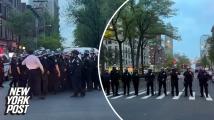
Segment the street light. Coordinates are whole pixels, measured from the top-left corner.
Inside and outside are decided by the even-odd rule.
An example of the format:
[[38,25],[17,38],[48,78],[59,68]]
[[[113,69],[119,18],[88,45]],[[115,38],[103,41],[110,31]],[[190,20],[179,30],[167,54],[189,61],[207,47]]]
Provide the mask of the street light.
[[22,49],[25,50],[27,48],[23,46]]

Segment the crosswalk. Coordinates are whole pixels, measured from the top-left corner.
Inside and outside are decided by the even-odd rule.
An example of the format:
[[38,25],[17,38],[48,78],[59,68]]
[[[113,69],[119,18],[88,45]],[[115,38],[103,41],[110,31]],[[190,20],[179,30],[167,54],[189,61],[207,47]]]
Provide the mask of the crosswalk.
[[[130,95],[129,96],[123,95],[123,92],[119,92],[119,93],[121,95],[117,96],[110,95],[106,97],[112,100],[121,99],[131,100],[132,99],[143,99],[141,100],[152,99],[160,100],[167,99],[178,100],[182,97],[180,96],[184,96],[184,89],[181,89],[183,90],[179,92],[178,96],[171,97],[170,93],[171,92],[167,91],[167,96],[164,94],[159,95],[161,96],[155,96],[157,95],[152,96],[150,93],[150,95],[146,95],[146,90],[145,89],[141,90],[140,90],[138,94],[138,96],[134,95],[134,91],[130,92]],[[186,99],[189,99],[191,101],[195,101],[198,96],[196,96],[196,92],[193,92],[193,96],[190,96]],[[207,101],[213,101],[212,97],[209,94],[208,97],[203,98]],[[157,91],[154,92],[157,93]]]

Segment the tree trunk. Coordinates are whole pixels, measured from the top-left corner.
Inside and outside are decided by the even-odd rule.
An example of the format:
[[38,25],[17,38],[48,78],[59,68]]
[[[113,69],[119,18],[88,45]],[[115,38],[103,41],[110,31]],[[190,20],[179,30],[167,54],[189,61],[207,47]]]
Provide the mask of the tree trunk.
[[140,50],[142,42],[142,36],[140,36],[138,42],[137,50],[136,57],[136,67],[134,68],[139,69],[139,62],[140,54]]
[[119,48],[119,56],[120,70],[120,74],[122,74],[123,70],[123,65],[122,52],[122,42],[118,42]]
[[141,65],[142,75],[144,72],[144,47],[143,46],[145,45],[141,45]]
[[129,45],[131,49],[131,56],[132,68],[135,69],[134,56],[134,43],[133,45],[132,40],[130,36],[128,40],[129,40]]

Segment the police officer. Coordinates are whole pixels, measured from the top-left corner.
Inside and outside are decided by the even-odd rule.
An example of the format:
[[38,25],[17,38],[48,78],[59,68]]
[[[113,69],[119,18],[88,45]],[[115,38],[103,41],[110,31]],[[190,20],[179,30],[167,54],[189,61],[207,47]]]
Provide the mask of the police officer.
[[92,77],[92,73],[95,72],[95,71],[92,72],[92,68],[93,70],[92,65],[92,60],[89,55],[89,51],[87,50],[85,50],[84,53],[82,60],[83,64],[83,79],[84,83],[87,83],[82,86],[86,87],[87,85],[87,91],[91,91],[93,87]]
[[192,89],[192,84],[194,75],[192,71],[191,72],[189,66],[186,71],[185,71],[183,75],[184,77],[184,82],[185,92],[185,96],[187,96],[188,89],[189,87],[190,95],[193,96]]
[[92,72],[93,70],[92,75],[92,80],[94,84],[94,89],[96,90],[100,90],[100,86],[98,72],[98,65],[97,67],[98,63],[98,58],[96,54],[95,53],[94,49],[92,49],[91,53],[92,67]]
[[110,95],[110,75],[108,71],[109,70],[105,70],[102,75],[101,77],[104,90],[106,91],[107,95]]
[[118,94],[119,80],[119,75],[118,71],[117,71],[115,66],[114,66],[110,74],[111,80],[111,86],[113,94],[113,96],[117,96],[120,94]]
[[149,69],[147,74],[145,75],[145,79],[147,83],[147,95],[149,95],[150,93],[150,87],[151,89],[151,93],[153,96],[154,94],[154,87],[153,83],[155,79],[155,76],[153,72],[152,73],[152,69]]
[[179,93],[178,84],[178,80],[179,80],[178,76],[179,74],[177,70],[175,69],[177,68],[173,68],[171,74],[170,73],[171,79],[171,95],[174,96],[174,90],[175,88],[175,93],[177,94],[175,94],[177,97]]
[[52,53],[49,57],[49,64],[48,71],[50,72],[49,76],[49,80],[48,83],[50,91],[51,91],[55,94],[57,93],[59,86],[59,79],[61,74],[60,73],[58,62],[54,54]]
[[82,73],[82,65],[81,61],[82,62],[79,57],[78,58],[79,52],[77,50],[73,50],[72,52],[73,58],[71,61],[69,73],[71,79],[73,91],[73,95],[70,97],[76,97],[80,94],[82,97],[85,96],[85,91],[83,89],[85,88],[82,88],[82,77],[81,79]]
[[4,62],[2,57],[0,57],[0,88],[1,86],[3,89],[4,85],[3,87],[4,74],[4,63],[3,65]]
[[26,65],[22,65],[22,61],[24,60],[25,56],[20,56],[19,61],[18,59],[18,64],[20,71],[20,75],[18,83],[19,88],[20,87],[26,87],[27,85],[28,74],[26,73],[28,73],[28,69],[27,69]]
[[198,76],[200,88],[201,97],[204,97],[204,92],[203,92],[205,89],[205,94],[207,98],[208,96],[208,85],[207,81],[209,80],[210,76],[205,70],[200,69],[197,78]]
[[124,95],[129,95],[130,87],[131,76],[129,72],[128,73],[128,69],[125,69],[125,71],[122,76],[123,86],[124,91]]
[[48,79],[50,74],[49,69],[49,64],[48,55],[47,54],[43,54],[43,56],[41,58],[41,63],[43,66],[44,70],[44,74],[42,74],[42,95],[46,96],[48,92]]
[[135,95],[139,96],[138,95],[139,87],[139,77],[138,70],[134,70],[134,71],[131,77],[132,77],[133,87],[134,85]]
[[166,84],[167,74],[165,70],[163,69],[165,68],[161,68],[161,70],[158,75],[159,91],[158,94],[160,97],[161,91],[162,85],[163,87],[165,96],[166,94],[167,96],[166,88]]
[[60,78],[60,86],[62,91],[65,91],[63,90],[67,89],[67,63],[65,62],[67,62],[64,55],[61,54],[59,58],[59,67],[61,75]]
[[15,55],[12,57],[12,59],[10,64],[9,73],[10,73],[12,77],[12,81],[10,83],[10,87],[13,87],[11,86],[16,87],[18,86],[19,76],[20,78],[20,73],[19,64]]

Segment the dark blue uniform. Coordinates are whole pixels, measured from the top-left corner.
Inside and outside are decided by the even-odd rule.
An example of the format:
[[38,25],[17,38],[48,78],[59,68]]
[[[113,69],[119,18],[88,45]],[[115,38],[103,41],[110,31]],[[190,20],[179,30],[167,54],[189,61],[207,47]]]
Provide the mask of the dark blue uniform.
[[184,74],[184,82],[185,92],[185,96],[187,96],[187,93],[189,87],[190,95],[193,96],[192,90],[192,86],[193,78],[194,77],[193,72],[189,71],[185,71],[187,72],[184,72],[183,76]]
[[77,57],[76,57],[71,60],[69,73],[71,80],[73,91],[74,92],[73,97],[74,97],[78,96],[79,92],[83,97],[85,94],[82,88],[82,73],[81,75],[82,71],[82,65],[81,60]]
[[162,94],[161,93],[161,89],[163,85],[163,87],[165,96],[166,95],[167,95],[166,89],[166,85],[167,73],[165,71],[161,71],[158,76],[159,87],[159,91],[158,95]]
[[146,74],[145,79],[147,83],[147,95],[149,95],[150,91],[149,89],[151,88],[151,94],[154,95],[154,85],[155,75],[154,74],[150,69],[149,72]]
[[128,71],[128,70],[124,72],[122,76],[123,86],[124,91],[124,95],[127,95],[125,94],[129,95],[130,87],[131,76]]
[[204,95],[204,92],[203,91],[205,90],[206,97],[208,97],[208,83],[207,83],[210,77],[210,75],[204,70],[200,70],[197,77],[198,77],[199,81],[200,89],[201,97],[205,96]]

